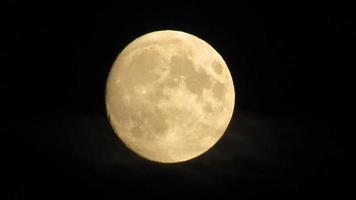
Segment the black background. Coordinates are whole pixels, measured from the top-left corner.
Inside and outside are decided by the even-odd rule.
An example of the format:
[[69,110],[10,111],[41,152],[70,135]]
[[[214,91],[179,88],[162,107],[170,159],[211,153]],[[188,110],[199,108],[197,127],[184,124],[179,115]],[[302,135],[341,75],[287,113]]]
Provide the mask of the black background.
[[[235,198],[258,197],[291,198],[345,196],[349,189],[346,180],[344,148],[337,123],[337,111],[341,106],[339,81],[342,76],[342,68],[349,65],[351,42],[355,31],[348,6],[341,4],[327,4],[267,3],[253,2],[249,3],[213,1],[189,1],[143,2],[137,1],[105,3],[101,2],[63,3],[7,1],[0,8],[2,37],[4,50],[1,56],[1,88],[4,92],[2,98],[3,123],[5,162],[5,194],[8,199],[76,199],[92,198],[99,199],[124,199],[136,197],[187,198]],[[105,82],[111,66],[118,53],[131,41],[142,34],[161,29],[181,30],[195,35],[207,41],[223,56],[231,71],[237,94],[234,116],[224,137],[209,151],[198,158],[182,163],[168,165],[150,162],[130,152],[114,134],[106,117],[104,96]]]

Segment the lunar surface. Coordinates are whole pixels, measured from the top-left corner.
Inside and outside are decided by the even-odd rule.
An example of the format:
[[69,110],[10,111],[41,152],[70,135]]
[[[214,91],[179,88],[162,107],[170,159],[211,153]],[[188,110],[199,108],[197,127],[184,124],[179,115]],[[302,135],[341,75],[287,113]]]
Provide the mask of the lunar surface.
[[226,64],[223,59],[209,44],[195,36],[184,32],[167,30],[148,33],[134,40],[119,54],[112,67],[108,77],[106,89],[106,104],[108,117],[115,132],[128,148],[145,158],[156,162],[171,163],[185,161],[198,156],[210,149],[223,135],[232,117],[235,101],[235,94],[232,77]]

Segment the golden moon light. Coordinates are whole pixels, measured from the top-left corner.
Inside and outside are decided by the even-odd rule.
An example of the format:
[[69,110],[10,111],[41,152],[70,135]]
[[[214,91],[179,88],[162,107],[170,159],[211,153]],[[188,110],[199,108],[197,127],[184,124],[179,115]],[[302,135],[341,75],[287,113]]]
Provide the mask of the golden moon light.
[[115,132],[128,148],[145,158],[154,161],[165,163],[171,163],[185,161],[198,156],[210,149],[223,135],[232,117],[235,101],[235,94],[233,82],[229,69],[223,59],[209,44],[195,36],[184,32],[178,31],[165,30],[148,33],[136,39],[123,49],[114,63],[108,76],[106,88],[106,105],[108,117]]

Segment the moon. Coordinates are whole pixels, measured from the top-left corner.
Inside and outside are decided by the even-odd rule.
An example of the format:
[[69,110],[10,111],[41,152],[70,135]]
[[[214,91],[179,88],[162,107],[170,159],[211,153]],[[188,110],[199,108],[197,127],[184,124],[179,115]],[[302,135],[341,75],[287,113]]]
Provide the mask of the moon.
[[186,161],[201,155],[212,147],[223,135],[227,128],[233,113],[235,102],[235,91],[232,77],[226,63],[216,50],[205,41],[193,35],[181,31],[163,30],[149,33],[139,37],[126,46],[118,56],[112,66],[107,79],[105,99],[108,118],[116,134],[127,147],[139,155],[149,160],[164,163],[172,163]]

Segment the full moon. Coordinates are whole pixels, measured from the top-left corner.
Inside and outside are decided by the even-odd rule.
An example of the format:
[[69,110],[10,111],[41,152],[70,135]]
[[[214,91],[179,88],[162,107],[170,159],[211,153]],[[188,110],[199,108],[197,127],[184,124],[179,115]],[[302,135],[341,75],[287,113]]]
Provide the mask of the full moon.
[[205,41],[193,35],[179,31],[164,30],[152,32],[139,37],[126,46],[118,56],[115,61],[108,76],[106,88],[106,105],[108,118],[116,134],[128,148],[145,158],[152,161],[167,163],[172,163],[186,161],[201,155],[212,147],[223,135],[227,128],[232,116],[235,103],[235,92],[232,78],[226,63],[216,50]]

